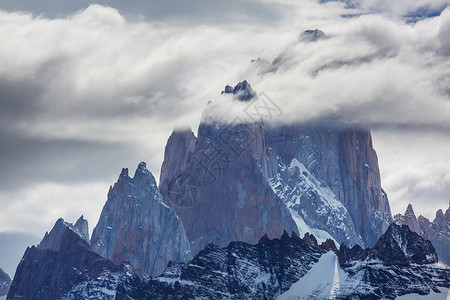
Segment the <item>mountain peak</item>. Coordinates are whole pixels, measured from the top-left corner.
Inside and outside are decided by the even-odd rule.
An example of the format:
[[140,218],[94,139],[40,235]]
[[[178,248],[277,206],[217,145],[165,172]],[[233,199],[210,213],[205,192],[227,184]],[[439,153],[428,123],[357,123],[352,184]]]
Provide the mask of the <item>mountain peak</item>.
[[247,102],[251,100],[255,95],[256,97],[256,92],[252,89],[250,84],[245,80],[241,82],[239,82],[233,89],[233,87],[229,85],[225,86],[224,92],[223,90],[221,94],[232,94],[236,95],[238,100],[240,101]]
[[123,168],[119,176],[119,179],[128,177],[129,176],[128,173],[128,168]]
[[326,37],[324,32],[320,30],[316,29],[312,30],[306,30],[301,33],[300,34],[298,38],[300,42],[315,42],[320,39],[322,39]]
[[71,229],[87,242],[89,243],[89,236],[88,221],[81,215],[80,217],[72,227]]
[[436,213],[436,219],[442,219],[444,216],[444,214],[442,210],[443,209],[439,209]]
[[411,204],[408,204],[407,208],[405,212],[405,215],[411,216],[415,216],[415,214],[413,208]]
[[67,222],[62,218],[58,219],[50,232],[46,232],[45,236],[37,247],[39,249],[49,249],[53,251],[59,251],[61,245],[61,241],[64,233],[67,230],[71,230],[81,238],[89,244],[89,237],[88,222],[81,216],[74,225],[71,223]]
[[149,171],[146,166],[146,163],[144,162],[140,162],[136,170],[135,174],[140,173],[145,173],[145,174],[149,173]]

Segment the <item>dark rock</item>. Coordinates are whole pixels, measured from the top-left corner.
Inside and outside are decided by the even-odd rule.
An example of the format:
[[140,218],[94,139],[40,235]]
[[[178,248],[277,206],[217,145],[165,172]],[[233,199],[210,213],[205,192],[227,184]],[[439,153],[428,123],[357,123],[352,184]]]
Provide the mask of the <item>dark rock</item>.
[[364,250],[357,245],[350,249],[346,245],[341,245],[338,256],[341,266],[347,265],[352,261],[370,259],[377,259],[383,262],[384,265],[389,265],[406,266],[412,263],[417,264],[431,264],[438,261],[438,257],[434,248],[430,242],[422,238],[416,233],[409,230],[408,226],[404,225],[397,225],[394,223],[389,226],[387,231],[382,235],[373,248]]
[[399,214],[395,216],[395,223],[401,225],[407,225],[412,230],[431,242],[436,250],[439,259],[448,265],[450,265],[450,207],[447,209],[445,215],[440,208],[436,213],[436,217],[432,222],[421,215],[416,219],[412,206],[409,205],[404,215]]
[[11,284],[11,279],[7,273],[5,273],[0,267],[0,297],[7,295],[9,289]]
[[320,30],[316,29],[314,30],[307,30],[302,32],[298,37],[299,41],[304,42],[315,42],[326,37],[324,32]]
[[243,81],[238,83],[234,88],[228,85],[226,86],[224,90],[221,94],[232,94],[236,95],[237,99],[240,101],[246,102],[251,100],[252,98],[256,96],[256,92],[252,89],[249,83],[245,80]]
[[[50,234],[47,235],[38,247],[27,248],[23,257],[18,266],[8,294],[8,299],[57,299],[72,288],[79,283],[91,280],[98,277],[104,271],[117,272],[121,269],[119,266],[93,252],[88,243],[84,240],[68,226],[64,226],[64,222],[61,218],[56,223]],[[52,241],[50,244],[46,241]]]
[[117,299],[215,299],[272,299],[278,294],[288,290],[291,285],[304,275],[322,254],[322,250],[309,244],[295,235],[291,237],[285,232],[280,239],[269,239],[266,235],[255,245],[239,242],[232,242],[225,249],[210,244],[189,262],[184,264],[171,264],[165,272],[159,277],[147,282],[136,277],[132,277],[118,287]]

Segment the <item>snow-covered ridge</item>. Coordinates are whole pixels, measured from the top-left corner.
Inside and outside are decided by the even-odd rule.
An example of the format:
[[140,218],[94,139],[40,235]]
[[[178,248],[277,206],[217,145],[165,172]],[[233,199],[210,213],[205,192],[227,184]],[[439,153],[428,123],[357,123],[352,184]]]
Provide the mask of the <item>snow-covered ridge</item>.
[[[308,232],[314,235],[318,241],[323,242],[327,239],[332,238],[338,245],[344,241],[349,244],[353,244],[354,236],[352,235],[353,225],[348,211],[329,187],[320,182],[304,165],[294,158],[288,167],[283,164],[278,156],[278,173],[270,181],[271,188],[282,200],[288,208],[298,228],[300,236]],[[359,244],[363,244],[362,240],[358,239]]]

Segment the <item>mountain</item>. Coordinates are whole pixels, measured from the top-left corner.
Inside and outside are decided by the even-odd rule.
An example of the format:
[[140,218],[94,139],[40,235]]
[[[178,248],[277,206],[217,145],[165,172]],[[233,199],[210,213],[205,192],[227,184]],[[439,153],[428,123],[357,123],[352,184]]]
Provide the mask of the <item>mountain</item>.
[[370,130],[335,126],[319,127],[301,123],[266,127],[264,117],[271,115],[273,110],[281,111],[269,98],[258,96],[246,80],[233,87],[227,85],[222,94],[233,96],[235,107],[241,107],[248,120],[238,117],[230,122],[224,121],[227,108],[217,109],[227,98],[219,98],[217,103],[209,103],[203,114],[197,137],[188,129],[174,130],[166,146],[159,187],[165,203],[174,209],[182,221],[195,254],[210,242],[225,247],[230,241],[242,241],[255,244],[266,232],[270,238],[279,238],[284,231],[301,233],[310,232],[322,242],[329,238],[341,243],[371,247],[384,232],[392,221],[387,195],[382,189],[376,152],[373,148]]
[[148,170],[145,163],[141,162],[132,178],[128,176],[128,169],[123,169],[117,182],[109,189],[107,201],[104,206],[97,225],[92,234],[91,243],[92,249],[103,257],[110,259],[117,264],[128,262],[134,267],[142,270],[153,276],[157,275],[163,272],[170,260],[183,261],[191,258],[189,243],[180,219],[168,206],[164,204],[158,191],[154,177]]
[[[23,257],[17,268],[16,272],[9,291],[7,299],[57,299],[73,288],[76,284],[92,280],[101,277],[105,272],[114,273],[118,273],[122,269],[110,261],[100,256],[92,251],[88,243],[74,230],[74,226],[59,219],[48,235],[47,233],[38,247],[33,246],[27,248]],[[108,292],[105,287],[104,292]],[[98,291],[101,295],[103,291]]]
[[54,251],[58,251],[60,247],[61,241],[62,236],[63,238],[63,232],[68,228],[78,235],[85,241],[89,244],[89,237],[88,222],[81,216],[74,225],[68,222],[65,222],[62,218],[58,219],[54,226],[50,232],[50,233],[46,232],[44,238],[37,247],[39,249],[49,249]]
[[411,204],[408,204],[406,211],[405,211],[404,215],[400,214],[396,214],[394,217],[394,222],[399,225],[407,225],[411,231],[415,232],[420,235],[422,235],[422,232],[420,227],[419,222],[414,212],[413,208]]
[[210,244],[188,263],[172,263],[161,276],[147,282],[140,280],[138,276],[131,277],[118,287],[117,299],[215,299],[228,299],[232,298],[239,299],[271,299],[281,291],[287,290],[291,285],[308,272],[312,265],[317,262],[320,256],[325,250],[316,244],[302,240],[294,233],[291,238],[285,232],[281,238],[270,240],[266,235],[255,245],[239,242],[232,242],[227,247],[223,248]]
[[417,219],[415,215],[411,204],[409,204],[404,215],[397,214],[394,218],[396,224],[407,225],[412,230],[431,242],[435,248],[439,258],[441,260],[448,265],[450,265],[450,205],[444,214],[440,208],[436,213],[435,219],[431,222],[426,218],[420,215]]
[[321,127],[305,124],[292,124],[284,126],[273,127],[266,131],[265,140],[270,152],[272,169],[271,178],[271,184],[274,190],[289,208],[299,226],[301,232],[308,231],[323,239],[331,237],[339,243],[350,245],[358,244],[364,247],[372,247],[392,221],[390,209],[386,193],[382,190],[377,156],[372,144],[371,134],[368,130],[337,126]]
[[3,271],[4,270],[0,268],[0,298],[6,295],[7,295],[9,289],[11,284],[11,279],[8,274]]
[[[279,239],[269,240],[266,235],[255,245],[239,242],[232,242],[225,248],[209,245],[191,260],[187,263],[172,263],[161,276],[153,279],[144,279],[137,275],[131,276],[118,286],[116,297],[120,299],[276,299],[393,299],[398,296],[414,293],[425,295],[434,292],[446,291],[450,286],[450,269],[436,265],[436,254],[431,244],[405,227],[394,225],[390,226],[372,249],[362,250],[358,245],[350,249],[343,244],[338,252],[332,241],[319,245],[313,236],[307,235],[302,240],[294,233],[290,238],[286,233]],[[379,249],[387,249],[390,255],[382,255]],[[399,244],[408,246],[399,248]]]
[[[166,146],[159,188],[165,202],[175,211],[182,221],[188,237],[192,244],[192,251],[196,253],[210,243],[225,247],[232,241],[242,241],[255,244],[266,234],[271,238],[279,238],[285,230],[289,232],[298,232],[296,224],[281,199],[275,195],[270,185],[267,167],[266,147],[264,141],[263,126],[261,122],[247,123],[236,122],[230,123],[216,122],[211,116],[215,106],[213,102],[206,107],[198,130],[198,138],[189,129],[175,130],[170,137]],[[238,103],[248,103],[255,95],[246,80],[233,88],[227,86],[223,94],[231,94]]]

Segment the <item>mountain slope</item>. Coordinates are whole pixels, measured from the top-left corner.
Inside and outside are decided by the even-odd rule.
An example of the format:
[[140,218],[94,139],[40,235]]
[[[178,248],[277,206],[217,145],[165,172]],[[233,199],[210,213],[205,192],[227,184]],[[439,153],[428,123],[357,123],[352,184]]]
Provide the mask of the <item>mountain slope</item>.
[[440,260],[450,266],[450,207],[446,210],[445,215],[440,208],[436,213],[435,219],[431,222],[426,218],[420,215],[417,219],[415,215],[411,204],[409,204],[404,215],[398,214],[395,217],[395,223],[402,225],[407,225],[411,230],[416,232],[424,238],[430,241],[435,248]]
[[[72,230],[73,226],[59,218],[50,234],[46,235],[38,247],[27,248],[23,257],[18,267],[10,288],[7,299],[57,299],[72,288],[78,283],[92,280],[99,277],[104,272],[111,272],[118,273],[121,269],[110,261],[100,256],[92,251],[88,243],[80,237],[77,233]],[[50,240],[55,242],[48,243]]]
[[286,291],[293,283],[306,274],[313,264],[317,262],[322,253],[326,251],[324,247],[317,246],[314,239],[306,240],[300,239],[294,233],[291,238],[286,233],[279,239],[268,240],[265,236],[255,245],[239,242],[232,242],[225,249],[210,244],[189,262],[185,264],[176,263],[171,265],[161,276],[149,281],[140,280],[138,276],[132,277],[118,287],[117,299],[229,299],[272,299],[281,292]]
[[283,200],[312,230],[319,230],[327,232],[336,240],[351,245],[358,244],[365,247],[371,247],[388,227],[392,220],[387,196],[381,187],[377,156],[372,144],[371,134],[368,130],[337,126],[321,127],[305,124],[292,124],[271,128],[265,132],[265,140],[272,153],[272,171],[270,175],[274,190]]
[[[255,244],[266,234],[271,238],[281,237],[284,231],[298,232],[295,223],[283,202],[275,194],[270,186],[267,169],[266,149],[264,141],[263,126],[260,122],[242,123],[238,121],[230,123],[217,121],[212,117],[215,107],[212,102],[205,110],[198,131],[198,135],[196,139],[190,130],[173,132],[166,146],[164,161],[161,172],[160,191],[165,202],[174,209],[182,221],[194,253],[204,248],[210,242],[224,247],[232,241],[242,241]],[[234,103],[239,104],[250,102],[254,94],[247,82],[242,82],[234,88],[226,87],[224,93],[235,96]]]
[[191,257],[187,238],[181,221],[173,211],[162,202],[162,198],[157,189],[155,179],[147,169],[146,164],[142,162],[138,167],[133,178],[129,177],[127,169],[123,169],[117,182],[108,192],[108,199],[104,206],[98,223],[93,232],[91,244],[94,251],[118,264],[127,262],[136,268],[141,269],[151,275],[157,275],[164,271],[170,260],[183,261]]
[[[220,98],[205,108],[196,138],[190,129],[174,130],[166,146],[159,188],[165,202],[176,211],[182,221],[189,239],[193,244],[193,253],[198,252],[208,243],[226,246],[229,242],[238,240],[255,244],[266,232],[270,238],[280,237],[283,231],[309,232],[314,234],[322,241],[331,238],[340,243],[344,242],[349,245],[358,244],[365,247],[372,247],[392,221],[388,199],[381,186],[377,157],[372,145],[371,133],[367,130],[334,126],[327,128],[301,124],[266,126],[262,110],[270,99],[260,99],[247,82],[243,81],[234,87],[226,86],[222,94],[234,97],[229,108],[229,98]],[[242,109],[234,121],[227,121],[226,110]]]
[[290,238],[286,233],[279,239],[271,240],[264,236],[256,245],[239,242],[232,242],[225,248],[209,245],[188,263],[172,263],[161,276],[153,279],[145,279],[138,275],[128,277],[117,289],[117,299],[273,299],[329,299],[393,299],[398,296],[414,293],[425,295],[433,291],[438,293],[441,288],[448,289],[450,285],[450,269],[436,263],[437,257],[434,249],[430,243],[411,231],[406,226],[402,227],[392,224],[377,242],[374,248],[364,250],[358,246],[351,248],[341,245],[339,252],[330,240],[319,246],[313,236],[307,235],[301,240],[294,234]]

